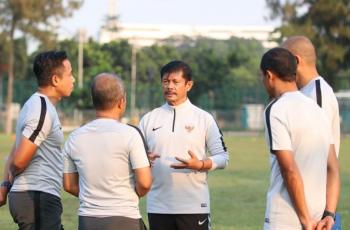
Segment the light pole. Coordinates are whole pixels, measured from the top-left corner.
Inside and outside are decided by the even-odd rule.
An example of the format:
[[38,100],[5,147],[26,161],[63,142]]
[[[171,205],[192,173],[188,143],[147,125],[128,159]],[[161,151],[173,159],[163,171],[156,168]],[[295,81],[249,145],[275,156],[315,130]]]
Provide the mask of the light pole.
[[82,89],[83,85],[83,46],[86,39],[86,30],[84,29],[79,29],[78,40],[78,76],[78,88],[81,89]]
[[130,104],[130,109],[131,118],[132,120],[136,119],[136,80],[136,58],[136,48],[134,44],[132,44],[131,60],[131,85]]

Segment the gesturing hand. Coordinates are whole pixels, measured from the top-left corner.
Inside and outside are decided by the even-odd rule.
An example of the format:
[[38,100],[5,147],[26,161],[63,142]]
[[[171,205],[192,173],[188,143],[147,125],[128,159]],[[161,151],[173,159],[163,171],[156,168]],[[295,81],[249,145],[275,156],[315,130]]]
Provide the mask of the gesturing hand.
[[190,159],[186,159],[178,157],[175,157],[176,160],[180,161],[180,163],[176,163],[169,165],[172,167],[170,168],[179,169],[188,169],[199,170],[203,169],[204,162],[202,160],[198,160],[198,159],[194,153],[190,150],[189,149],[188,154],[189,154],[191,158]]

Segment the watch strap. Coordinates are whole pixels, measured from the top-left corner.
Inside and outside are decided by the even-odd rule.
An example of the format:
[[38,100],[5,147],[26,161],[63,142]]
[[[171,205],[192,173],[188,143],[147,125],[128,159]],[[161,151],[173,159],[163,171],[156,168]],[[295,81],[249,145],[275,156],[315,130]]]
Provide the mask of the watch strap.
[[323,219],[328,216],[329,216],[333,218],[335,221],[335,213],[331,212],[327,210],[325,210],[322,216],[322,220]]
[[0,186],[2,187],[6,187],[9,192],[12,186],[12,183],[9,181],[3,181]]

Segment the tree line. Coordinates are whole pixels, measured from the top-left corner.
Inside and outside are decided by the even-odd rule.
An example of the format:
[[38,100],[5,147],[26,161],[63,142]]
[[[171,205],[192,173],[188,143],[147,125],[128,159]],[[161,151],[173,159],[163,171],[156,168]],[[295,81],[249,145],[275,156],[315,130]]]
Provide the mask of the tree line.
[[[207,109],[228,109],[237,108],[242,103],[256,102],[264,97],[259,87],[259,71],[258,65],[264,49],[258,41],[233,38],[226,41],[211,40],[206,38],[194,40],[190,38],[184,38],[179,42],[174,43],[174,38],[170,38],[161,44],[139,49],[137,53],[137,107],[142,108],[149,108],[158,105],[162,102],[159,75],[159,70],[162,65],[173,59],[181,59],[187,62],[192,66],[194,73],[195,86],[190,95],[194,102]],[[23,103],[25,97],[32,91],[34,86],[31,69],[33,54],[26,54],[28,42],[34,40],[39,42],[38,51],[52,49],[64,49],[69,53],[76,72],[77,66],[77,43],[73,40],[57,41],[57,25],[61,18],[69,17],[84,4],[82,0],[35,1],[9,0],[0,2],[0,89],[6,101],[7,114],[7,122],[11,118],[11,101]],[[319,72],[323,75],[335,90],[350,89],[350,0],[319,0],[315,1],[305,0],[265,0],[267,9],[270,13],[270,19],[278,19],[282,24],[275,30],[280,34],[276,41],[280,42],[285,38],[292,35],[304,35],[310,38],[317,48]],[[64,108],[90,108],[87,86],[92,76],[103,71],[118,73],[130,86],[131,45],[126,41],[116,41],[106,44],[100,44],[93,40],[89,40],[84,47],[84,86],[82,90],[75,90],[73,97],[63,103]],[[6,122],[6,131],[10,130],[10,124]]]
[[[194,40],[184,37],[184,41],[176,46],[169,44],[155,45],[137,49],[136,57],[137,81],[136,87],[137,99],[136,104],[138,108],[152,108],[163,103],[160,80],[160,70],[162,66],[172,60],[179,59],[189,63],[193,70],[195,85],[190,95],[192,101],[207,109],[229,109],[238,108],[242,102],[252,103],[264,100],[264,91],[260,90],[259,65],[261,55],[265,50],[259,41],[234,38],[227,40],[215,40],[204,38]],[[91,39],[84,44],[83,70],[84,68],[83,88],[76,88],[73,95],[62,103],[63,110],[74,108],[87,109],[92,107],[89,92],[89,85],[93,77],[102,72],[110,72],[115,73],[123,79],[127,88],[130,88],[131,62],[131,53],[132,45],[124,40],[101,44]],[[26,99],[35,89],[35,77],[32,72],[31,65],[35,54],[45,47],[39,47],[39,50],[27,56],[25,55],[17,60],[16,77],[21,84],[15,84],[15,95],[14,100],[19,103],[23,103]],[[72,63],[74,76],[77,77],[78,45],[74,39],[57,42],[55,49],[66,50]],[[19,56],[26,52],[20,52],[15,56]],[[15,43],[20,45],[21,41]]]

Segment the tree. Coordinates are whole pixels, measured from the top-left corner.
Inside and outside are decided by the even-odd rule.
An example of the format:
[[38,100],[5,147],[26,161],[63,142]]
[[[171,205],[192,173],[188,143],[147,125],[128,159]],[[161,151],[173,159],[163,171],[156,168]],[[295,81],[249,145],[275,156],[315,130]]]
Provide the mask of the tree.
[[[192,46],[180,46],[182,59],[190,64],[193,70],[194,76],[194,86],[190,93],[191,100],[195,103],[206,109],[230,109],[239,107],[244,102],[257,102],[254,93],[259,83],[258,71],[255,67],[259,65],[260,58],[264,50],[260,42],[255,40],[249,40],[238,38],[232,38],[228,40],[216,40],[205,38],[201,38],[196,40]],[[247,96],[246,90],[255,99],[247,99],[241,100],[241,96],[237,99],[243,92]]]
[[162,66],[171,61],[176,59],[180,59],[179,53],[174,46],[164,45],[157,45],[159,44],[148,47],[145,47],[139,50],[137,54],[137,95],[144,95],[137,97],[137,104],[138,108],[148,108],[148,109],[156,107],[163,103],[163,99],[161,87],[161,83],[160,70]]
[[[271,14],[269,19],[275,19],[280,18],[282,23],[278,30],[281,34],[280,41],[286,37],[294,35],[305,35],[313,42],[317,50],[319,69],[331,86],[338,89],[345,85],[339,81],[350,71],[350,0],[319,0],[315,1],[307,0],[266,0],[267,5],[270,9]],[[350,81],[349,76],[346,81]]]
[[[89,86],[93,77],[102,72],[108,72],[115,73],[122,78],[126,86],[128,86],[130,75],[131,47],[128,42],[124,40],[118,41],[113,41],[109,43],[101,44],[91,39],[84,44],[84,78],[83,87],[80,89],[76,88],[68,99],[63,101],[59,106],[65,109],[77,108],[82,109],[88,109],[92,108],[92,104],[90,94],[90,88]],[[78,65],[77,61],[74,57],[78,55],[78,43],[73,39],[69,39],[58,42],[56,47],[61,50],[68,50],[73,69],[73,76],[77,76],[76,66]]]
[[[12,130],[12,109],[11,105],[13,100],[14,66],[15,65],[14,52],[14,47],[15,33],[19,33],[23,37],[29,36],[43,43],[48,44],[53,41],[55,37],[54,35],[55,27],[60,18],[71,16],[71,15],[74,10],[79,8],[82,2],[81,0],[65,0],[67,1],[59,0],[54,1],[38,0],[29,0],[25,1],[21,0],[0,0],[0,27],[2,30],[7,42],[8,54],[8,80],[6,106],[6,119],[5,132],[9,134]],[[26,53],[26,50],[21,51]]]
[[[237,109],[244,103],[263,103],[266,97],[259,86],[260,82],[258,68],[259,62],[264,49],[259,41],[236,38],[232,38],[228,40],[216,40],[205,38],[200,38],[196,40],[184,39],[173,45],[164,43],[138,49],[137,54],[137,79],[136,90],[137,98],[136,103],[141,112],[158,106],[164,102],[161,88],[160,71],[162,66],[172,60],[178,59],[187,62],[193,70],[195,86],[190,92],[191,101],[201,107],[209,110],[214,109]],[[69,99],[63,101],[59,104],[60,109],[70,111],[74,108],[85,109],[92,108],[89,87],[92,78],[102,72],[113,72],[117,74],[123,79],[128,92],[130,92],[131,58],[131,46],[127,41],[121,40],[101,44],[91,39],[84,46],[84,87],[80,89],[75,89]],[[57,43],[56,48],[69,51],[69,55],[73,69],[73,76],[77,75],[77,61],[74,57],[78,55],[78,46],[76,40],[68,39]],[[33,86],[28,84],[33,81],[27,81],[26,88],[23,89],[24,82],[16,85],[16,101],[22,103],[25,96],[32,91]],[[34,78],[31,68],[27,70],[26,76]],[[28,58],[32,63],[35,53]]]

